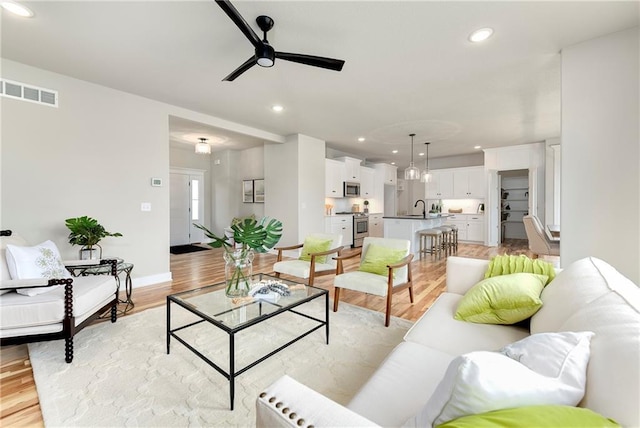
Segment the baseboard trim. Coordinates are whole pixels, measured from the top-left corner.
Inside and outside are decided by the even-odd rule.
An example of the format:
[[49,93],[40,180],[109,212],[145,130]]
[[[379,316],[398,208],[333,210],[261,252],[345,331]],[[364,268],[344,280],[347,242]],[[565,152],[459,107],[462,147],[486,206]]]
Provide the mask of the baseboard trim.
[[144,286],[155,285],[161,283],[168,282],[172,281],[172,276],[171,272],[164,273],[153,275],[141,277],[132,278],[132,287],[135,288],[146,287]]

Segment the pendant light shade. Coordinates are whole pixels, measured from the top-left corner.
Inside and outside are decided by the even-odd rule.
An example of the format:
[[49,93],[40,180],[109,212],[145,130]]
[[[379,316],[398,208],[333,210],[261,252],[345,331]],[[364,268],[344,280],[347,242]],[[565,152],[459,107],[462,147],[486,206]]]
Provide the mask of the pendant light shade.
[[420,172],[419,168],[415,167],[413,159],[413,139],[415,135],[416,134],[410,134],[411,140],[411,161],[408,168],[405,169],[404,176],[405,180],[419,180],[420,178]]
[[429,166],[429,148],[430,142],[426,142],[427,149],[426,154],[425,169],[426,170],[422,171],[420,180],[424,183],[430,183],[432,180],[432,174],[430,173]]
[[210,154],[211,152],[211,146],[206,142],[208,138],[199,138],[200,142],[195,144],[195,153],[198,154]]

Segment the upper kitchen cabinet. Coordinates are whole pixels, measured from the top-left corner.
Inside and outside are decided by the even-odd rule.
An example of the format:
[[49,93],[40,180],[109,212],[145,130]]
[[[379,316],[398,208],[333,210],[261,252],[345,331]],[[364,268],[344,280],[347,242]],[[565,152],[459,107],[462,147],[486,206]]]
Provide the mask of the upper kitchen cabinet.
[[375,170],[382,175],[383,179],[383,183],[387,185],[397,185],[397,167],[392,165],[382,163],[380,164],[375,164]]
[[325,159],[325,196],[335,198],[343,197],[343,185],[345,174],[345,163],[335,160],[329,159]]
[[453,177],[453,194],[455,199],[483,199],[485,196],[485,176],[484,167],[474,167],[470,168],[461,168],[454,170]]
[[450,199],[454,197],[454,172],[447,170],[443,170],[439,171],[431,171],[432,175],[432,179],[426,186],[426,199]]
[[374,183],[375,171],[373,168],[365,167],[360,167],[360,184],[361,182],[360,194],[362,198],[375,198],[375,188]]
[[344,163],[344,167],[345,173],[343,181],[352,182],[361,182],[361,160],[356,158],[346,157],[340,157],[335,159]]

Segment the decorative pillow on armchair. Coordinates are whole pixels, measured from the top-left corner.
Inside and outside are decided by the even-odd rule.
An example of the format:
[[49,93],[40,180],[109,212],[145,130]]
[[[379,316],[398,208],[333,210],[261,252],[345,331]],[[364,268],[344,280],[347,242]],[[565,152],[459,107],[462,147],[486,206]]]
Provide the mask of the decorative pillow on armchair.
[[[315,253],[323,252],[327,251],[331,249],[332,239],[322,239],[310,237],[306,237],[304,242],[302,250],[299,259],[305,261],[311,261],[311,257],[310,254]],[[315,259],[316,263],[325,263],[328,256],[320,256]]]
[[406,253],[406,249],[396,249],[374,244],[370,244],[368,247],[363,259],[358,270],[384,276],[388,275],[388,265],[397,263],[405,257]]
[[[56,246],[52,241],[48,240],[38,245],[31,247],[18,246],[9,244],[6,249],[6,257],[9,273],[13,279],[27,279],[44,278],[48,279],[59,278],[70,278],[71,276],[63,264],[58,250]],[[17,293],[31,296],[47,292],[60,286],[53,286],[51,287],[23,288],[17,290]]]

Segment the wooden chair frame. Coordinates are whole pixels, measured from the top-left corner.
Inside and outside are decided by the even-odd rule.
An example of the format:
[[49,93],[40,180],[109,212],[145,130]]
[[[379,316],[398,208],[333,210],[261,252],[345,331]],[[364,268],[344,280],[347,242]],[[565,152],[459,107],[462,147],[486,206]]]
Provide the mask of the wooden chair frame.
[[[316,257],[325,256],[329,256],[333,254],[340,256],[344,247],[339,247],[322,252],[314,253],[309,253],[311,258],[310,263],[310,270],[308,282],[309,287],[313,285],[316,276],[320,276],[332,274],[337,274],[337,266],[335,271],[329,270],[317,272],[315,270]],[[283,247],[275,247],[274,249],[278,251],[276,263],[283,260],[283,251],[295,250],[303,247],[304,243],[291,246]],[[280,278],[280,272],[274,272],[275,277]]]
[[[411,268],[410,264],[413,258],[413,254],[409,254],[397,263],[387,265],[388,270],[387,281],[386,306],[385,323],[385,327],[389,327],[392,301],[392,295],[408,288],[410,297],[410,302],[414,304],[414,298],[412,276]],[[393,275],[394,269],[398,269],[403,267],[407,265],[407,282],[393,286]],[[344,270],[342,261],[359,256],[361,256],[362,248],[355,252],[355,253],[343,256],[334,257],[337,262],[336,277],[344,272]],[[341,288],[335,286],[333,311],[337,312],[338,308]]]

